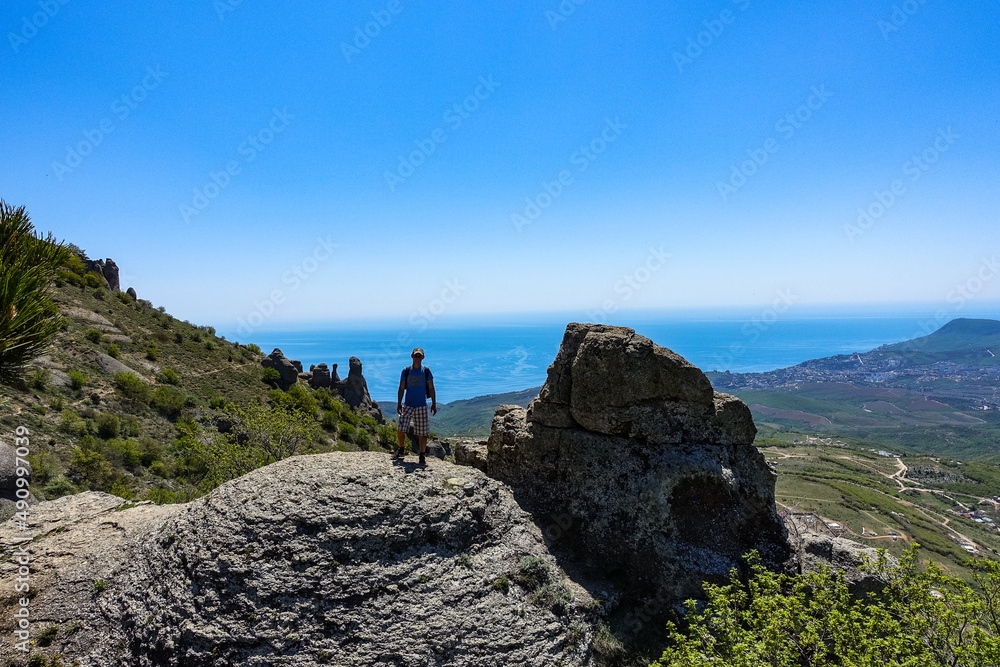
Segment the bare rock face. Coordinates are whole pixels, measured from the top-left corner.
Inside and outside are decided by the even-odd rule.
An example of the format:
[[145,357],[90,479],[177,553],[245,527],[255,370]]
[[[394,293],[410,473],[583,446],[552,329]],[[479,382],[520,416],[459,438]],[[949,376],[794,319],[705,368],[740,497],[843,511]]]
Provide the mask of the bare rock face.
[[[372,400],[369,393],[367,382],[362,373],[362,362],[356,357],[349,358],[349,372],[348,377],[337,385],[338,392],[350,406],[375,418],[381,423],[385,422],[377,403]],[[333,371],[336,375],[336,365]]]
[[279,348],[275,348],[270,355],[266,357],[261,361],[261,365],[265,368],[273,368],[279,371],[280,377],[278,381],[278,386],[283,390],[287,390],[297,382],[299,372],[291,361],[287,359]]
[[312,388],[331,387],[330,371],[326,363],[321,363],[310,367],[311,375],[309,383]]
[[510,485],[522,506],[542,517],[542,524],[553,526],[551,537],[594,570],[619,569],[625,593],[633,602],[654,598],[662,609],[691,597],[702,597],[702,581],[723,580],[749,550],[758,549],[765,561],[777,565],[788,557],[786,532],[774,509],[775,474],[752,443],[756,432],[749,409],[735,397],[714,392],[705,374],[681,357],[626,328],[570,323],[544,386],[530,407],[502,406],[496,411],[488,444],[487,474]]
[[[371,452],[337,453],[290,458],[247,474],[186,505],[134,506],[117,497],[91,492],[42,503],[31,509],[29,531],[18,531],[11,521],[0,525],[0,538],[8,545],[14,537],[31,537],[32,636],[57,625],[52,645],[32,652],[62,656],[66,663],[131,667],[234,665],[246,666],[327,664],[348,667],[404,665],[523,666],[591,666],[592,630],[581,620],[593,601],[582,589],[567,587],[559,609],[532,601],[536,598],[515,576],[523,557],[531,557],[556,582],[562,580],[538,530],[505,487],[475,469],[435,461],[425,469],[390,463],[389,457]],[[12,592],[18,566],[14,557],[0,560],[0,584]],[[10,637],[14,618],[10,609],[0,616],[0,629]],[[0,658],[15,658],[11,641],[0,646]]]
[[126,294],[134,301],[138,300],[137,299],[137,294],[134,288],[130,286],[126,291]]
[[94,273],[103,278],[109,289],[116,292],[120,291],[119,268],[112,258],[108,258],[105,260],[92,260],[86,259],[85,263],[87,270]]

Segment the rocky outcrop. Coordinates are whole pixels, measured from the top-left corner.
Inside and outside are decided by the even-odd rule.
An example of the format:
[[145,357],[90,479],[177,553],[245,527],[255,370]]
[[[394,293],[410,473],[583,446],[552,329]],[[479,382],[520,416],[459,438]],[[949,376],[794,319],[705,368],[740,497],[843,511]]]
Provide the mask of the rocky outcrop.
[[464,440],[458,442],[455,446],[454,450],[455,462],[460,465],[470,466],[486,472],[488,460],[488,449],[486,441],[480,441]]
[[150,380],[142,375],[143,374],[117,359],[105,353],[96,353],[94,359],[97,366],[107,373],[111,374],[124,373],[131,373],[147,384],[151,384]]
[[[16,448],[5,442],[0,442],[0,520],[5,520],[16,512],[17,490],[21,488],[27,489],[27,484],[23,487],[18,486],[18,479],[23,477],[29,484],[32,477],[32,466],[26,459],[16,455]],[[32,503],[36,501],[30,493],[24,499]],[[26,474],[20,476],[21,468]]]
[[[863,568],[864,562],[875,563],[878,558],[878,550],[848,539],[809,532],[804,532],[795,536],[790,542],[796,556],[786,569],[791,573],[815,572],[826,567],[831,567],[844,573],[845,581],[853,594],[858,595],[884,589],[885,582]],[[890,562],[897,563],[895,557],[889,556]]]
[[349,358],[349,372],[348,377],[336,386],[340,394],[349,405],[356,410],[374,417],[380,423],[385,422],[377,403],[371,399],[366,381],[362,373],[362,362],[356,357]]
[[310,367],[311,376],[309,380],[309,384],[313,388],[331,387],[331,380],[329,368],[324,362]]
[[338,364],[332,364],[331,369],[331,384],[335,386],[342,382],[342,381],[338,373]]
[[86,259],[84,260],[87,270],[96,274],[103,279],[108,288],[116,292],[120,290],[119,268],[115,262],[110,257],[105,260],[94,260]]
[[539,396],[528,407],[502,406],[496,411],[488,444],[487,473],[511,485],[519,502],[551,527],[552,545],[594,570],[618,570],[627,599],[659,601],[662,610],[687,598],[702,596],[702,582],[725,579],[746,552],[756,548],[768,563],[779,565],[789,556],[785,530],[774,509],[775,474],[752,443],[756,432],[749,409],[735,397],[714,392],[705,374],[681,357],[626,328],[597,325],[570,324]]
[[[28,531],[18,531],[11,521],[0,525],[0,540],[9,545],[15,537],[35,538],[31,543],[31,636],[56,627],[51,646],[31,650],[86,665],[155,666],[239,665],[243,666],[328,664],[343,667],[406,665],[520,666],[589,665],[593,633],[581,614],[594,603],[584,590],[562,580],[538,530],[505,487],[476,470],[435,461],[425,469],[392,463],[387,456],[367,452],[339,452],[287,459],[239,478],[186,505],[132,505],[117,497],[89,492],[33,506]],[[12,592],[19,564],[13,558],[0,559],[0,586]],[[10,637],[14,618],[9,608],[0,617],[0,630]],[[0,645],[0,658],[16,657],[10,640]],[[521,576],[524,561],[530,564],[534,583]]]
[[137,301],[137,293],[134,288],[130,286],[126,291],[126,294],[130,297],[131,297],[133,301]]
[[301,361],[297,360],[291,360],[292,365],[295,367],[298,373],[303,373],[303,366]]
[[275,348],[270,355],[266,357],[261,361],[261,365],[265,368],[272,368],[277,370],[280,376],[277,383],[280,388],[287,391],[293,385],[297,382],[299,372],[291,361],[287,359],[279,348]]

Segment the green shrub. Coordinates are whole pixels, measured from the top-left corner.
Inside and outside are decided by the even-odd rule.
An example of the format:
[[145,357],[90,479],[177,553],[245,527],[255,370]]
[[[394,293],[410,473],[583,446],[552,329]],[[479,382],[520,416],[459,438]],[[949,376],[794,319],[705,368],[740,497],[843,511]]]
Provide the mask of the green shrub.
[[122,433],[130,437],[138,437],[141,433],[141,425],[138,419],[133,416],[129,416],[124,419],[122,429]]
[[156,488],[148,491],[145,499],[153,501],[156,505],[182,503],[186,500],[182,495],[169,489],[163,488]]
[[341,419],[345,421],[356,427],[360,422],[360,418],[358,414],[345,404],[343,409]]
[[263,369],[262,374],[262,380],[266,383],[272,384],[277,382],[281,379],[281,375],[279,371],[274,368],[269,367]]
[[199,344],[202,340],[202,336],[200,331],[196,330],[194,330],[191,334],[190,336],[193,341]]
[[132,500],[134,497],[134,492],[124,480],[119,479],[114,482],[109,490],[110,494],[120,497],[126,500]]
[[180,382],[180,377],[178,373],[171,369],[167,368],[162,370],[157,377],[157,381],[165,384],[178,385]]
[[262,353],[260,347],[256,344],[250,343],[245,346],[247,350],[256,355],[261,355]]
[[97,425],[97,433],[100,438],[107,440],[119,437],[121,423],[119,418],[115,415],[105,413],[97,415],[95,422]]
[[114,343],[109,345],[108,354],[112,357],[116,359],[120,359],[120,349],[118,345]]
[[47,499],[54,499],[64,496],[78,493],[79,489],[64,475],[59,475],[53,479],[43,487],[42,491]]
[[210,351],[214,351],[218,348],[217,344],[213,341],[209,340],[204,343],[205,350]]
[[56,476],[60,471],[59,465],[55,458],[48,452],[43,451],[35,454],[29,454],[28,459],[31,464],[32,470],[31,480],[33,484],[43,486]]
[[318,413],[318,408],[317,401],[312,395],[309,390],[300,385],[296,384],[291,387],[286,393],[279,390],[272,390],[269,394],[273,406],[282,408],[289,411],[299,411],[315,419]]
[[335,413],[327,411],[329,412],[324,412],[321,421],[322,428],[328,431],[336,431],[339,423],[339,416]]
[[535,591],[552,582],[550,568],[544,559],[534,556],[524,556],[519,564],[518,569],[514,576],[516,582],[525,589],[531,591]]
[[566,584],[562,583],[547,583],[532,593],[532,603],[544,608],[550,610],[557,615],[562,615],[568,612],[574,601],[574,596]]
[[209,397],[208,404],[211,409],[221,409],[225,406],[226,402],[224,397],[214,394]]
[[73,390],[80,390],[87,384],[88,378],[84,373],[78,370],[72,370],[67,373],[70,379],[70,385]]
[[158,351],[156,345],[151,345],[146,348],[146,358],[151,361],[156,361],[158,357]]
[[392,426],[384,425],[380,425],[377,429],[377,436],[379,444],[386,449],[392,449],[398,445],[397,434],[397,429]]
[[947,575],[933,562],[921,567],[915,547],[910,547],[894,567],[881,550],[877,560],[862,567],[881,585],[878,593],[852,595],[842,572],[827,568],[803,575],[774,574],[762,565],[755,552],[749,556],[750,576],[732,571],[728,585],[705,584],[707,603],[688,600],[685,629],[668,622],[669,646],[653,667],[706,667],[724,665],[733,667],[821,665],[851,667],[866,665],[995,665],[1000,631],[997,622],[997,595],[1000,590],[1000,562],[974,559],[968,563],[972,576],[971,582]]
[[114,474],[111,465],[101,453],[97,451],[76,447],[73,451],[69,469],[77,480],[101,488],[105,487],[110,481]]
[[87,340],[94,343],[100,343],[102,336],[102,332],[99,330],[94,328],[90,328],[85,331],[84,335]]
[[151,388],[141,379],[133,373],[127,372],[122,372],[115,374],[114,379],[116,389],[125,400],[137,405],[145,405],[149,403],[152,392]]
[[149,465],[149,472],[152,474],[165,479],[168,479],[172,477],[173,473],[169,465],[165,462],[161,460],[156,460]]
[[177,344],[182,344],[184,339],[183,334],[180,332],[175,332],[174,337],[174,342]]
[[86,424],[74,410],[70,409],[66,409],[61,412],[59,428],[64,432],[78,437],[86,434],[87,430]]
[[355,426],[346,421],[341,421],[338,428],[340,439],[349,442],[354,442],[355,440],[357,430]]
[[114,452],[114,458],[116,458],[126,467],[133,469],[139,466],[142,460],[139,443],[131,440],[120,440],[116,439],[108,443]]
[[39,391],[44,391],[51,380],[52,375],[50,370],[46,368],[39,368],[32,372],[29,378],[29,383],[32,388]]
[[156,441],[151,438],[147,437],[141,439],[138,444],[139,462],[142,466],[149,468],[161,460],[164,454],[162,446]]
[[354,443],[362,450],[368,450],[372,443],[372,439],[370,433],[364,429],[359,428],[355,430],[353,438]]
[[152,393],[150,405],[163,415],[169,418],[175,418],[180,415],[181,411],[185,404],[185,395],[179,390],[171,386],[158,386]]
[[93,272],[89,272],[85,274],[84,278],[86,286],[92,288],[98,288],[102,287],[104,282],[103,279]]
[[52,626],[47,628],[38,634],[37,642],[39,646],[45,647],[50,646],[58,633],[59,627],[57,626]]

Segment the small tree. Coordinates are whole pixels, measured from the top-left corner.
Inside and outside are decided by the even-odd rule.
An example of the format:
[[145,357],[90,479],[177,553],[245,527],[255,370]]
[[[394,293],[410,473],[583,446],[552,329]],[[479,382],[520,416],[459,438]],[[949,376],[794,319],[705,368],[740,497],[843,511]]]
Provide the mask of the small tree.
[[70,253],[64,244],[55,241],[51,234],[44,238],[37,237],[25,207],[14,208],[0,199],[0,382],[11,384],[21,380],[27,363],[42,353],[62,326],[63,321],[50,297],[50,286],[62,266],[68,262]]
[[229,404],[225,411],[232,419],[234,426],[229,433],[218,433],[207,443],[203,445],[204,453],[201,458],[209,463],[210,467],[202,485],[209,489],[263,466],[294,455],[302,451],[311,440],[309,429],[313,419],[294,409],[278,408],[267,408],[258,404],[241,407]]

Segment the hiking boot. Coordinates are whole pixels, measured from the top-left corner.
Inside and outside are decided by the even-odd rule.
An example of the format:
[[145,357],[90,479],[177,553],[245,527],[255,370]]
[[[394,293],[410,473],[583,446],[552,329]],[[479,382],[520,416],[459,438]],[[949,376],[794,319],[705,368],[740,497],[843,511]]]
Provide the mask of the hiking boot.
[[426,465],[425,453],[421,452],[419,455],[419,465],[424,466]]
[[403,460],[405,457],[405,449],[399,448],[391,457],[392,460]]

